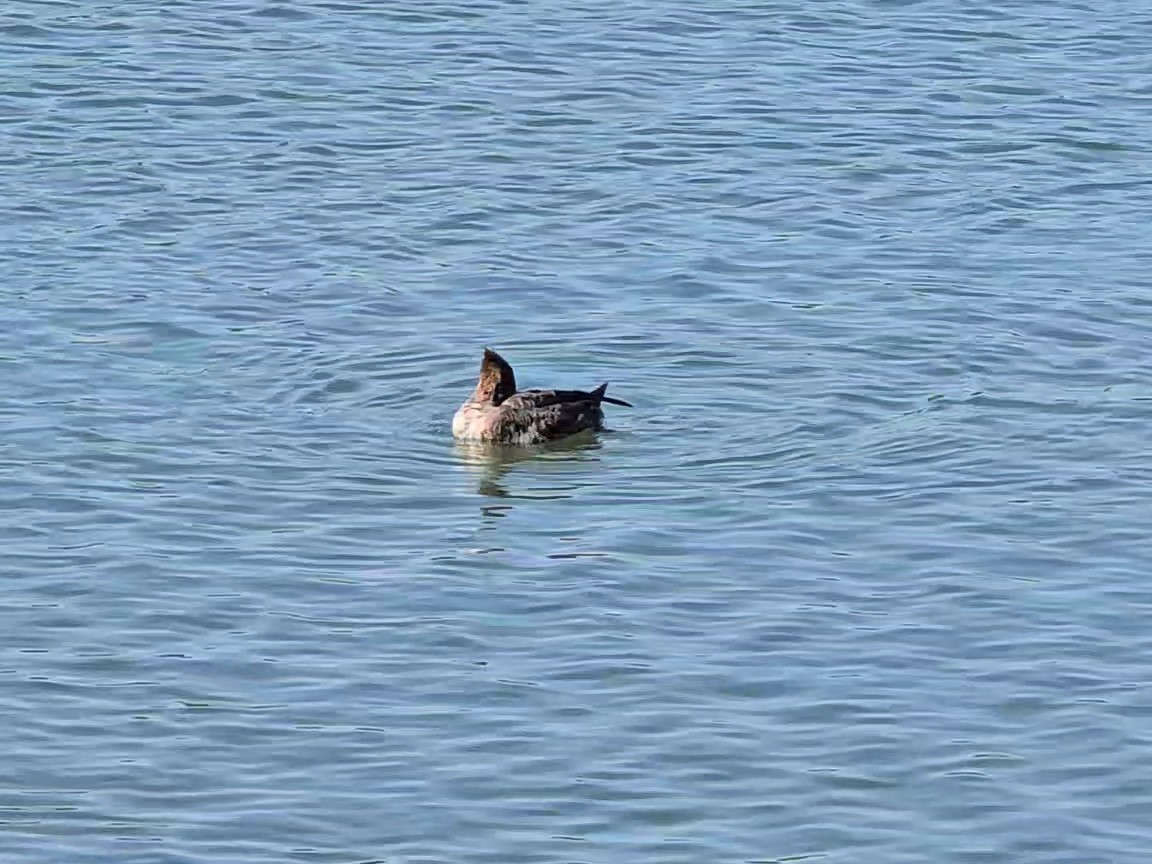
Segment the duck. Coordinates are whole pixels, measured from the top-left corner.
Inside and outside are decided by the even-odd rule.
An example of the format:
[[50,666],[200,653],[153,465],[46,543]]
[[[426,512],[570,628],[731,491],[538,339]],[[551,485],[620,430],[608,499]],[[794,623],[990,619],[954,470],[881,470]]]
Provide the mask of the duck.
[[604,395],[608,384],[603,384],[591,391],[534,389],[518,391],[514,371],[510,364],[494,350],[485,347],[476,388],[454,415],[452,426],[453,436],[459,440],[511,445],[532,445],[555,440],[588,430],[602,431],[604,418],[602,404],[606,403],[633,408],[629,402]]

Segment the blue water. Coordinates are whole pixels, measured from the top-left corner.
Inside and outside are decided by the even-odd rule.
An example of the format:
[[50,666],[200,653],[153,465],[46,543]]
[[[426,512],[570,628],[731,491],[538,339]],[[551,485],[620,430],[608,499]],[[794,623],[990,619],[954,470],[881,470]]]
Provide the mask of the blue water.
[[[10,0],[0,10],[0,857],[2,864],[527,864],[531,863],[1144,864],[1152,844],[1147,768],[1151,761],[1152,287],[1152,15],[1132,5],[1016,2],[494,3]],[[449,418],[471,388],[483,345],[501,350],[526,386],[611,386],[636,408],[609,407],[610,434],[539,451],[494,454],[453,444]]]

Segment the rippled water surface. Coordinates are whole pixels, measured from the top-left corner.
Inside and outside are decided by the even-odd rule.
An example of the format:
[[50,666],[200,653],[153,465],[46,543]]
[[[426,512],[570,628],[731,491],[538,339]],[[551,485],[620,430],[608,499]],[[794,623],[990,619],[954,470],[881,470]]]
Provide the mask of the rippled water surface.
[[[0,570],[0,858],[6,864],[334,864],[824,862],[1144,864],[1152,844],[1147,775],[1152,758],[1151,512],[1152,16],[1136,4],[1009,2],[369,2],[365,0],[8,0],[0,10]],[[592,386],[606,379],[635,409],[609,408],[613,432],[534,451],[486,452],[453,444],[447,427],[488,343],[505,353],[526,385]]]

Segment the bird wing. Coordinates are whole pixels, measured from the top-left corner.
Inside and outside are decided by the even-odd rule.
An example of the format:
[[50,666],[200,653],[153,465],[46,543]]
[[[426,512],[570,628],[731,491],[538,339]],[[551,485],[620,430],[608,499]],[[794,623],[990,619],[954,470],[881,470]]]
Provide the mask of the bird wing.
[[513,441],[524,443],[534,443],[577,433],[585,430],[602,428],[603,414],[597,401],[590,399],[578,401],[554,401],[543,404],[531,404],[532,399],[520,400],[524,393],[515,395],[502,403],[500,412],[492,431],[496,440]]
[[520,391],[511,396],[500,404],[511,409],[519,409],[524,408],[535,409],[562,404],[579,403],[586,402],[595,404],[600,401],[600,394],[574,390],[537,390]]
[[533,390],[519,391],[500,404],[511,404],[515,407],[542,407],[555,404],[574,402],[584,402],[591,401],[597,403],[606,402],[627,407],[634,407],[629,403],[620,399],[606,396],[605,392],[608,385],[604,383],[592,391],[566,390]]

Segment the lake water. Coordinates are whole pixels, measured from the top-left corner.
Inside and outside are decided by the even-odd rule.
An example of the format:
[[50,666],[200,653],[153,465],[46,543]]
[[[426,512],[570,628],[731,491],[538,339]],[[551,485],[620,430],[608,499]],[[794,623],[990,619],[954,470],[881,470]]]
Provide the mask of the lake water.
[[[1145,863],[1152,845],[1152,581],[1152,276],[1152,14],[1132,4],[1014,2],[433,2],[346,0],[9,0],[0,11],[0,573],[0,860],[7,864],[426,864]],[[472,386],[483,345],[503,351],[525,386],[592,386],[604,380],[635,409],[608,407],[612,433],[536,452],[492,454],[453,444],[449,418]]]

